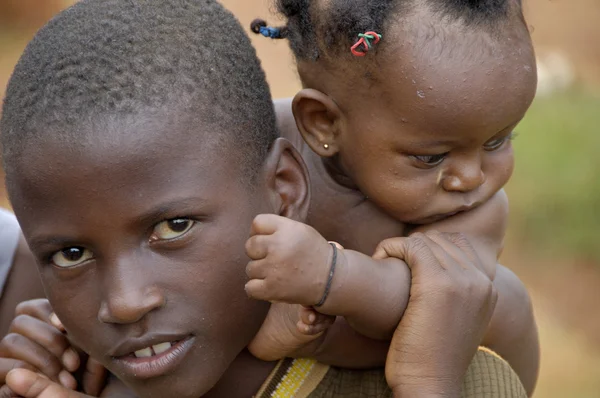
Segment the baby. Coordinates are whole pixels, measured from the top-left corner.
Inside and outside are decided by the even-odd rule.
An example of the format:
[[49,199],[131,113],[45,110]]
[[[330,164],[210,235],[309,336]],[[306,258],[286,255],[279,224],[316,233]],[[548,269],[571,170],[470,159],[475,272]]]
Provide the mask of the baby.
[[[285,356],[315,356],[326,363],[367,368],[385,360],[380,340],[387,340],[407,307],[410,274],[392,258],[408,260],[392,238],[433,230],[463,233],[479,255],[498,292],[499,302],[483,344],[496,350],[515,367],[530,395],[535,387],[539,363],[537,332],[528,293],[515,275],[496,261],[502,250],[509,203],[503,190],[513,171],[513,133],[533,99],[536,85],[535,58],[519,0],[442,1],[344,0],[319,1],[278,0],[278,9],[288,21],[284,27],[274,28],[259,19],[252,24],[253,31],[275,39],[289,39],[304,89],[292,100],[277,101],[280,130],[300,151],[311,175],[312,201],[306,225],[268,216],[256,218],[247,248],[249,257],[247,293],[253,298],[306,306],[273,305],[266,323],[251,346],[253,354],[269,360]],[[323,334],[333,320],[323,315],[344,316],[346,323],[339,320]],[[369,259],[359,253],[376,254]]]

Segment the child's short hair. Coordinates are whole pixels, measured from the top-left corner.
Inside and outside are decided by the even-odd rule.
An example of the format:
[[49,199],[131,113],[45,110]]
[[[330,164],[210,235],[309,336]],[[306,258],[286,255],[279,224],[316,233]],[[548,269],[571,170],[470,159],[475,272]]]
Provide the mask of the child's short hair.
[[168,0],[154,1],[132,0],[83,0],[57,16],[38,32],[23,54],[8,84],[0,125],[5,169],[10,169],[12,162],[32,140],[47,135],[71,142],[86,139],[81,136],[87,122],[109,117],[134,116],[140,112],[172,110],[201,123],[208,129],[234,143],[246,170],[257,170],[277,134],[274,110],[268,85],[258,59],[249,39],[235,17],[214,0]]
[[[385,35],[388,22],[392,16],[410,15],[411,10],[418,4],[423,4],[440,16],[462,21],[466,25],[491,26],[510,15],[511,4],[517,7],[518,12],[521,13],[521,0],[426,0],[417,2],[416,0],[333,0],[329,1],[301,0],[277,0],[277,9],[287,20],[285,27],[275,28],[275,34],[268,35],[272,38],[287,38],[297,59],[314,61],[324,55],[335,56],[345,52],[350,55],[350,47],[358,40],[358,34],[373,31]],[[265,22],[261,20],[255,20],[251,29],[258,34],[260,27]]]

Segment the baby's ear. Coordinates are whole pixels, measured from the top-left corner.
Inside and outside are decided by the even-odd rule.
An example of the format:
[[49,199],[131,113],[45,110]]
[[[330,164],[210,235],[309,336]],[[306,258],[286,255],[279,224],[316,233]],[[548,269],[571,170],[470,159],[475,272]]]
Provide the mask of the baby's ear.
[[342,112],[336,103],[327,95],[317,90],[311,89],[302,89],[294,98],[292,105],[293,113],[299,130],[305,141],[315,153],[322,157],[330,157],[335,155],[339,151],[338,141],[338,128],[340,119]]
[[272,144],[266,163],[265,161],[263,172],[275,214],[277,214],[303,223],[306,219],[310,202],[310,188],[308,172],[307,168],[300,154],[288,140],[283,138],[279,138]]

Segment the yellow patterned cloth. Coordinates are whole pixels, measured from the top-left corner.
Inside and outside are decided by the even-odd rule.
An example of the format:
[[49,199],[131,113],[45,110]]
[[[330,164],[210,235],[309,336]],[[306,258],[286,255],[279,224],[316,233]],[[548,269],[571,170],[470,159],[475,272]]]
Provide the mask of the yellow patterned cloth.
[[[375,398],[391,398],[392,394],[386,383],[383,369],[373,370],[353,370],[330,367],[319,363],[311,359],[284,359],[278,364],[257,394],[255,398],[360,398],[364,397]],[[526,393],[516,374],[506,361],[490,350],[480,347],[467,372],[463,385],[462,398],[527,398]]]

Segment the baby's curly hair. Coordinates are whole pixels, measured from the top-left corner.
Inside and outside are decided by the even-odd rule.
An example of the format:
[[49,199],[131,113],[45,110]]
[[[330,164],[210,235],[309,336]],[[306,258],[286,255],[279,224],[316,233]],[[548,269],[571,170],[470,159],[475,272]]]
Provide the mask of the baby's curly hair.
[[520,13],[521,0],[347,0],[276,0],[276,6],[279,13],[287,20],[283,27],[271,28],[271,34],[263,33],[268,24],[260,18],[251,23],[252,31],[276,39],[288,39],[293,52],[297,60],[316,60],[323,56],[335,57],[346,51],[349,55],[349,49],[357,40],[357,34],[372,31],[385,35],[392,17],[408,15],[416,5],[424,4],[438,15],[458,20],[469,26],[490,26],[508,17],[511,4],[517,5]]

